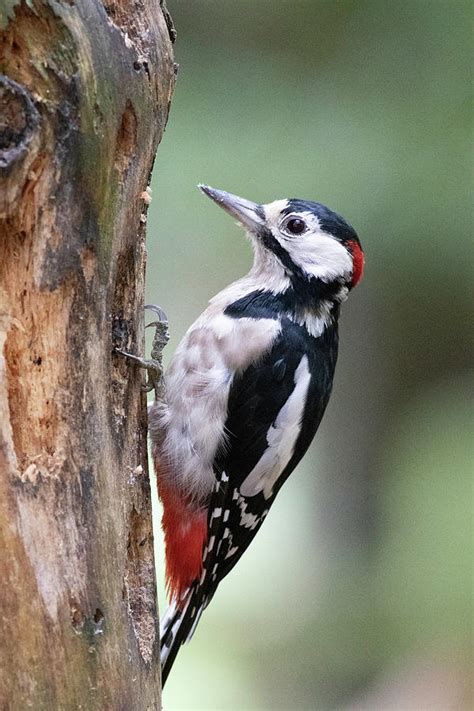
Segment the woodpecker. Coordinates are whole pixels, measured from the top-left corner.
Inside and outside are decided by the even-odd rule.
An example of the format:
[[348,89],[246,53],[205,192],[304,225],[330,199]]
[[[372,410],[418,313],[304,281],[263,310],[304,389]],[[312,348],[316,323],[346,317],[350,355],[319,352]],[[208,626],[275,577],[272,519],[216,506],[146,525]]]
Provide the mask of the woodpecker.
[[363,275],[364,256],[356,231],[341,217],[320,203],[296,199],[284,199],[261,205],[201,184],[200,189],[243,226],[253,245],[254,261],[249,273],[217,294],[184,336],[164,376],[163,396],[156,400],[148,413],[152,452],[163,509],[162,525],[165,539],[167,583],[171,600],[161,624],[162,679],[164,684],[181,645],[190,639],[200,618],[222,580],[236,564],[260,528],[280,488],[306,452],[320,424],[331,393],[338,348],[338,320],[341,304]]

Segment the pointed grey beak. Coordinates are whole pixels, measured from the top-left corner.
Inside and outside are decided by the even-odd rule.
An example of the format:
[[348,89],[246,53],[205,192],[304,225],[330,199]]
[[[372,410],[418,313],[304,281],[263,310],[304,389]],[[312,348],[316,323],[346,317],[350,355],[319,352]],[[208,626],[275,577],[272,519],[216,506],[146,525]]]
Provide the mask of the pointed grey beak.
[[262,205],[260,205],[224,191],[218,190],[208,186],[200,184],[199,189],[233,217],[237,219],[241,225],[252,232],[257,232],[265,223],[265,217]]

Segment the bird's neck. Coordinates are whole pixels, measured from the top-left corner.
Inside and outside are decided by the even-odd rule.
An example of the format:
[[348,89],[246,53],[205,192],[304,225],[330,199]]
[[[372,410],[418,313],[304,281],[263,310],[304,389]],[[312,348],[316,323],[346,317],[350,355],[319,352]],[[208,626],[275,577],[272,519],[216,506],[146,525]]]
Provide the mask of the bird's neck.
[[[225,309],[225,314],[234,318],[277,319],[287,319],[304,327],[312,337],[320,337],[329,326],[337,324],[340,302],[330,296],[334,292],[328,292],[326,287],[321,291],[315,290],[313,293],[296,288],[290,283],[280,291],[275,291],[265,287],[262,282],[254,283],[247,278],[239,283],[240,289],[234,291],[233,298],[228,299]],[[245,285],[245,290],[240,290]]]
[[313,337],[319,337],[331,326],[337,324],[340,310],[340,301],[338,297],[341,289],[340,283],[325,283],[318,280],[312,280],[310,284],[302,285],[292,283],[288,290],[280,295],[281,314],[304,327]]
[[347,282],[346,274],[332,278],[328,275],[326,280],[323,275],[311,275],[298,268],[294,264],[292,270],[286,267],[274,253],[264,249],[255,249],[253,266],[247,276],[242,281],[251,289],[261,289],[263,284],[265,289],[272,292],[276,295],[285,294],[284,300],[290,310],[303,309],[318,312],[323,302],[325,307],[333,306],[346,300],[349,289]]
[[286,318],[304,327],[311,336],[320,337],[328,327],[336,324],[339,314],[340,303],[346,299],[348,288],[344,281],[338,279],[328,282],[316,277],[307,278],[289,273],[272,254],[257,251],[252,269],[246,276],[231,285],[211,300],[211,304],[224,309],[225,314],[234,318],[282,319]]

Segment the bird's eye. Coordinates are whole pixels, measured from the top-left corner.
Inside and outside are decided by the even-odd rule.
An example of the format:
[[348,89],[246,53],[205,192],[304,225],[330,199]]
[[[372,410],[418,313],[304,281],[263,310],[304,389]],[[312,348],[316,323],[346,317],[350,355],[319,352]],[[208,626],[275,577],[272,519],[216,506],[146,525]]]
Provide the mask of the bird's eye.
[[284,226],[285,230],[290,233],[294,235],[298,235],[303,233],[306,229],[306,224],[304,220],[299,218],[291,217],[293,218],[288,219]]

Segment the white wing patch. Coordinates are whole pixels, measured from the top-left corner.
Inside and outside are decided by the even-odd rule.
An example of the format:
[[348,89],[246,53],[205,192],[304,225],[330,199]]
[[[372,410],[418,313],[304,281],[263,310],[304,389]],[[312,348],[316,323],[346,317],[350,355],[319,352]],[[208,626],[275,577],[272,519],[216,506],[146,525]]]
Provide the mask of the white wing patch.
[[247,511],[247,503],[242,495],[237,495],[237,503],[240,509],[241,514],[240,521],[240,526],[241,526],[254,530],[258,524],[260,519],[259,516],[253,514]]
[[274,484],[292,457],[295,445],[301,429],[301,422],[305,406],[308,388],[311,377],[308,365],[308,358],[304,354],[297,368],[294,376],[295,388],[278,414],[274,424],[270,427],[267,433],[267,440],[268,446],[260,459],[241,485],[240,492],[243,496],[250,497],[263,492],[265,499],[270,498]]

